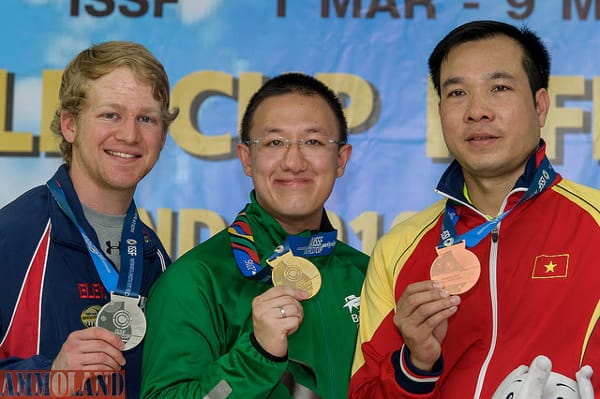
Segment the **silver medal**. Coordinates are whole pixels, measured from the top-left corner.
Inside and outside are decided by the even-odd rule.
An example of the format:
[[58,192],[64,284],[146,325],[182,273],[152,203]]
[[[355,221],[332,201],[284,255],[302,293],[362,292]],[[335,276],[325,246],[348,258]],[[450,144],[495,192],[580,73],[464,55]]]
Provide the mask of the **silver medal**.
[[128,350],[137,346],[143,340],[146,330],[146,324],[145,315],[138,305],[141,297],[129,297],[111,293],[111,300],[100,309],[96,321],[96,326],[104,328],[116,334],[125,344],[124,350]]

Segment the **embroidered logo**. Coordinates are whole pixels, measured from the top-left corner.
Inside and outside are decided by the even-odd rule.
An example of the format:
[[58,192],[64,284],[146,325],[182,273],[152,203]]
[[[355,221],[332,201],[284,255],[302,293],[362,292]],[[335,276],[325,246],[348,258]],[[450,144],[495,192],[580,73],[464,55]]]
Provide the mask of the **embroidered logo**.
[[97,315],[102,306],[98,305],[93,305],[84,309],[81,313],[80,317],[83,324],[86,328],[95,326]]
[[78,283],[77,286],[79,294],[79,299],[104,299],[106,295],[105,289],[102,283]]
[[346,297],[345,298],[345,303],[343,307],[348,309],[349,312],[354,323],[358,323],[359,321],[359,317],[360,311],[359,313],[360,303],[360,297],[357,297],[353,294]]
[[105,252],[110,255],[111,253],[112,255],[112,251],[115,250],[119,251],[115,253],[120,253],[120,252],[120,242],[117,243],[117,245],[112,245],[111,241],[109,240],[104,244],[106,244],[106,248]]
[[536,279],[557,278],[566,278],[568,274],[569,254],[563,254],[559,255],[538,255],[535,260],[532,274],[532,278]]

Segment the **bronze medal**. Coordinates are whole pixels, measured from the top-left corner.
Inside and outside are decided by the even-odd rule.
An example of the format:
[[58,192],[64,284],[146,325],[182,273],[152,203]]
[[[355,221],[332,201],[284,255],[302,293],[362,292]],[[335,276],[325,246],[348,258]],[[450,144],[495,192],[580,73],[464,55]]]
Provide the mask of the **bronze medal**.
[[310,298],[317,294],[321,286],[321,276],[319,271],[315,265],[307,259],[295,256],[289,251],[284,254],[272,260],[267,260],[267,263],[273,268],[272,275],[273,284],[276,286],[284,285],[285,286],[291,286],[308,292]]
[[454,295],[463,293],[467,291],[475,285],[479,278],[481,271],[480,263],[477,257],[465,247],[465,242],[462,241],[448,247],[436,248],[438,255],[431,266],[430,273],[431,279],[442,282],[444,289]]
[[138,305],[140,301],[140,297],[128,297],[111,293],[111,301],[103,306],[98,313],[96,321],[96,326],[102,327],[116,334],[125,344],[125,351],[135,347],[143,340],[146,330],[146,324],[145,315]]

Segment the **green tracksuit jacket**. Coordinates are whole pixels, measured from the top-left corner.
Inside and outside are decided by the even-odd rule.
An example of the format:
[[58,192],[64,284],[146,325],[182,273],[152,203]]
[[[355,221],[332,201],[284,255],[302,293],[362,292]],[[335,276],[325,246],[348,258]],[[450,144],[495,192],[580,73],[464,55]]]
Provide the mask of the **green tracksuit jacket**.
[[[324,398],[339,399],[346,398],[358,324],[358,300],[368,260],[366,255],[338,240],[331,255],[309,258],[320,270],[323,285],[317,295],[303,302],[304,318],[300,327],[289,339],[288,359],[280,361],[270,359],[257,350],[251,338],[252,326],[251,305],[253,298],[270,289],[269,285],[242,276],[233,257],[228,233],[225,229],[188,252],[167,269],[154,286],[149,296],[146,313],[148,324],[142,367],[142,396],[146,398],[215,398]],[[275,247],[285,241],[287,235],[280,225],[257,204],[252,194],[252,202],[246,211],[262,266]],[[301,387],[293,396],[281,380],[287,370]]]

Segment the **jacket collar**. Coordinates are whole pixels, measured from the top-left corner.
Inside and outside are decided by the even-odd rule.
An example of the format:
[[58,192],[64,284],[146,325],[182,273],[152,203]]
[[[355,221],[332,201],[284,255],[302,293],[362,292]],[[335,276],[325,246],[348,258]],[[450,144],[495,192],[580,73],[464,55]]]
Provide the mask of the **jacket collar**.
[[[256,200],[256,194],[253,189],[250,194],[250,202],[246,208],[246,212],[256,243],[256,247],[260,249],[265,248],[274,248],[284,242],[289,235],[274,217],[264,210]],[[320,227],[318,231],[305,231],[295,235],[302,236],[309,236],[321,232],[326,232],[335,231],[324,209]],[[264,234],[259,234],[260,230]]]
[[[79,230],[64,213],[60,208],[50,193],[49,195],[49,211],[53,226],[51,235],[53,240],[72,247],[86,248],[84,241]],[[67,202],[80,225],[88,236],[98,248],[101,248],[96,232],[89,223],[84,214],[83,209],[70,177],[68,166],[63,163],[51,178],[58,181],[65,195]],[[148,232],[147,226],[143,223],[142,230],[144,238],[144,253],[154,253],[158,247],[158,242],[156,242]]]
[[[461,165],[455,160],[453,160],[441,177],[436,188],[436,192],[465,204],[470,204],[464,194],[464,190],[465,181]],[[517,179],[513,188],[508,195],[510,195],[516,191],[521,192],[527,190],[534,177],[538,167],[546,156],[545,151],[546,146],[544,140],[540,139],[538,147],[536,151],[529,159],[526,165],[524,173]],[[556,182],[560,179],[558,178]]]

